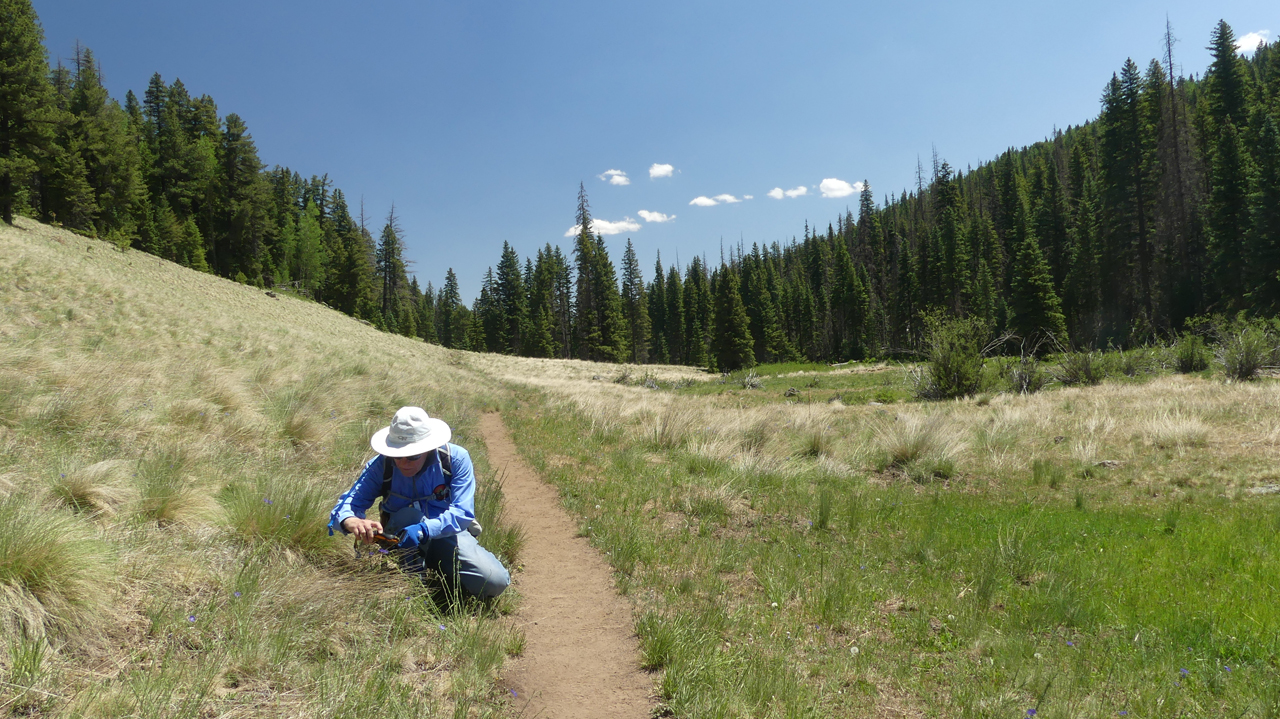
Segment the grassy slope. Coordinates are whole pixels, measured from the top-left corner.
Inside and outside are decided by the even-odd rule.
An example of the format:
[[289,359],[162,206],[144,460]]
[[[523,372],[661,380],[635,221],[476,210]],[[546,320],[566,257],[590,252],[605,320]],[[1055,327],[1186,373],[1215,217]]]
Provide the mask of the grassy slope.
[[711,395],[570,382],[531,390],[512,422],[522,447],[561,490],[583,533],[611,557],[621,584],[642,608],[637,629],[667,705],[680,717],[928,715],[986,717],[1040,716],[1276,716],[1280,711],[1280,611],[1273,599],[1280,577],[1280,508],[1274,496],[1249,491],[1276,483],[1280,444],[1280,383],[1228,384],[1200,377],[1163,376],[1140,384],[1126,380],[1095,387],[957,402],[848,406],[837,403],[785,404],[776,387]]
[[[366,439],[401,404],[418,404],[451,422],[458,442],[470,448],[481,476],[488,476],[483,444],[474,433],[479,412],[505,396],[497,383],[468,368],[467,356],[380,333],[323,307],[200,274],[151,257],[22,220],[16,228],[0,226],[0,631],[0,712],[88,716],[354,716],[380,705],[379,717],[492,711],[491,682],[506,649],[518,649],[520,638],[498,623],[442,613],[406,580],[378,568],[381,556],[355,558],[347,541],[328,538],[323,529],[331,503],[370,452]],[[490,484],[481,519],[490,528],[500,501]],[[509,536],[497,530],[484,536],[508,554],[514,549]]]

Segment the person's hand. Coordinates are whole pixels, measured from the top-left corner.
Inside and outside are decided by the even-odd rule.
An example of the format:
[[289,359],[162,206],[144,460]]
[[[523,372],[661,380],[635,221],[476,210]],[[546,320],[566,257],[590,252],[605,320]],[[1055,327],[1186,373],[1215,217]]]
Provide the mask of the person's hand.
[[359,518],[354,516],[343,519],[342,528],[349,533],[353,535],[360,541],[367,544],[373,542],[374,534],[382,531],[383,527],[381,523],[377,521]]
[[399,547],[405,549],[411,549],[416,547],[428,537],[426,526],[422,523],[418,523],[409,526],[402,532]]

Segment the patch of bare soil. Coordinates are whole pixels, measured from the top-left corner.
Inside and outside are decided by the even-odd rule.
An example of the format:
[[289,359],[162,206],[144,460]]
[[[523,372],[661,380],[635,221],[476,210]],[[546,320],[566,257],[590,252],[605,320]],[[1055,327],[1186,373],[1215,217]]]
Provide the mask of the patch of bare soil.
[[508,664],[504,682],[517,694],[515,703],[521,717],[547,719],[625,718],[647,719],[653,706],[653,679],[639,668],[639,652],[629,604],[615,592],[609,567],[584,538],[577,536],[576,524],[560,507],[557,490],[543,482],[519,454],[500,415],[491,412],[482,418],[481,427],[491,464],[502,478],[507,516],[524,527],[527,542],[522,551],[523,570],[514,574],[514,582],[523,597],[515,619],[527,637],[523,656]]

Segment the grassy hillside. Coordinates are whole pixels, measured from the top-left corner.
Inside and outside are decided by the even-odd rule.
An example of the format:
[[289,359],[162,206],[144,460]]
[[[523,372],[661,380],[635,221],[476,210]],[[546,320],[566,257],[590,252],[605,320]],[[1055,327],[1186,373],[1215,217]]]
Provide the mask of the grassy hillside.
[[[475,458],[480,476],[491,476],[475,429],[479,412],[503,401],[504,391],[460,354],[381,333],[319,305],[262,291],[21,219],[15,229],[0,225],[0,637],[0,714],[99,716],[354,716],[376,705],[378,717],[489,713],[491,682],[506,652],[519,650],[519,634],[470,612],[448,613],[397,574],[380,570],[382,556],[355,556],[349,540],[330,539],[323,528],[333,501],[371,452],[366,440],[402,404],[418,404],[448,421]],[[511,561],[519,541],[498,522],[500,499],[495,483],[483,483],[480,511],[488,545]]]

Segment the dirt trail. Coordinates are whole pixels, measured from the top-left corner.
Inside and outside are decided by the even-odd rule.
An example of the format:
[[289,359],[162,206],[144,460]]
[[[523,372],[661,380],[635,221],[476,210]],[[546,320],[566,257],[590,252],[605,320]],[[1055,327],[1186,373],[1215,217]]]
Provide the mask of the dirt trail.
[[515,704],[526,719],[648,719],[652,707],[653,679],[638,667],[639,655],[629,604],[614,591],[609,567],[583,537],[577,537],[577,525],[560,507],[557,490],[543,482],[519,454],[508,430],[497,413],[483,416],[481,426],[491,465],[503,480],[507,517],[525,528],[526,541],[522,554],[523,571],[512,574],[523,599],[514,619],[527,635],[524,655],[508,664],[505,683],[519,694]]

